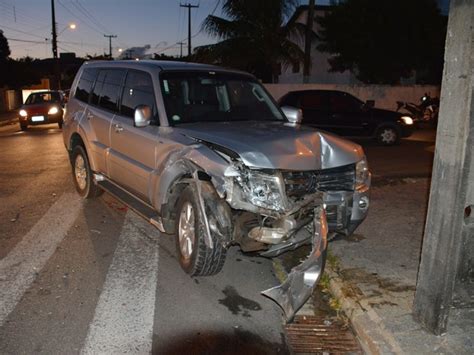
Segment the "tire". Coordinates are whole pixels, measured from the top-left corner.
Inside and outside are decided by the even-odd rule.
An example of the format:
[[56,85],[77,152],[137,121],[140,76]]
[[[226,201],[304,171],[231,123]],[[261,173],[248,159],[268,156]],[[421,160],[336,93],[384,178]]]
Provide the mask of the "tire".
[[21,124],[20,122],[20,127],[21,131],[26,131],[28,126],[26,125],[28,124]]
[[389,146],[394,145],[399,143],[400,137],[398,130],[394,127],[388,126],[383,126],[378,129],[376,135],[377,142],[382,145]]
[[213,245],[212,249],[208,247],[205,242],[205,226],[200,212],[196,191],[189,185],[181,195],[178,201],[176,210],[175,227],[176,234],[175,238],[176,242],[176,248],[180,265],[185,272],[191,276],[207,276],[214,275],[220,272],[225,262],[226,254],[226,250],[215,236],[211,234]]
[[72,166],[72,171],[74,183],[77,191],[84,199],[88,199],[93,198],[100,196],[104,191],[98,187],[93,180],[92,172],[90,166],[87,154],[83,146],[77,144],[73,149],[71,162]]
[[63,126],[63,122],[61,119],[58,123],[58,126],[61,130]]

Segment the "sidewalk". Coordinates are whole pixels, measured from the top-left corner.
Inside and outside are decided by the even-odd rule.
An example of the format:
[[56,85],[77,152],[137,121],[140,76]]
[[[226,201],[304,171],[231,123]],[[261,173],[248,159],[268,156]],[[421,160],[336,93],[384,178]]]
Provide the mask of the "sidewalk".
[[412,309],[429,189],[429,179],[423,178],[417,179],[408,178],[392,181],[388,184],[375,186],[371,195],[371,206],[368,218],[350,238],[334,240],[329,246],[331,255],[325,269],[330,278],[330,290],[338,299],[342,308],[351,321],[352,325],[366,352],[376,353],[427,354],[437,353],[450,354],[474,354],[474,309],[453,309],[449,320],[447,336],[435,336],[424,330],[412,317]]
[[3,126],[15,123],[18,121],[18,114],[17,110],[15,110],[13,111],[0,113],[0,127]]

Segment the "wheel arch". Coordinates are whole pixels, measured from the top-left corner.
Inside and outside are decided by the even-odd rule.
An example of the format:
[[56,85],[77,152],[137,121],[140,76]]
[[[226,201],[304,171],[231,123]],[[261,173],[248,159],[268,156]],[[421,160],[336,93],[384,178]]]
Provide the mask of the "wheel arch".
[[88,158],[90,166],[93,171],[96,171],[96,166],[94,160],[91,155],[90,153],[90,149],[89,145],[87,141],[81,134],[82,133],[75,131],[77,132],[72,133],[70,138],[69,141],[68,153],[70,158],[72,157],[72,152],[74,148],[76,145],[80,145],[84,148]]

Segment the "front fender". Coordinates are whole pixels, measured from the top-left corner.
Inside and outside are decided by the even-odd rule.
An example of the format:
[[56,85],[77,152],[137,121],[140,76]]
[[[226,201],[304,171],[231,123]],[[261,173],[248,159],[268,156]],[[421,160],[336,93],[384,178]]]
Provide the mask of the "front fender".
[[161,214],[161,207],[168,202],[169,192],[173,185],[182,178],[186,176],[191,177],[195,171],[201,171],[210,177],[210,181],[217,193],[222,199],[225,195],[225,187],[224,172],[229,164],[225,159],[217,154],[207,147],[196,143],[195,145],[187,146],[171,153],[162,166],[153,173],[152,203],[156,210]]

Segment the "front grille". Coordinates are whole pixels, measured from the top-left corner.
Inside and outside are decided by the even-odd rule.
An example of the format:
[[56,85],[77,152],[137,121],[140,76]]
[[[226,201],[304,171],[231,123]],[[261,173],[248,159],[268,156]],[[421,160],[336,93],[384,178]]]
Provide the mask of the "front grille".
[[292,197],[301,197],[307,194],[313,193],[317,191],[353,191],[355,183],[355,164],[351,164],[345,166],[334,168],[315,171],[284,171],[282,172],[285,184],[286,192],[287,196]]

